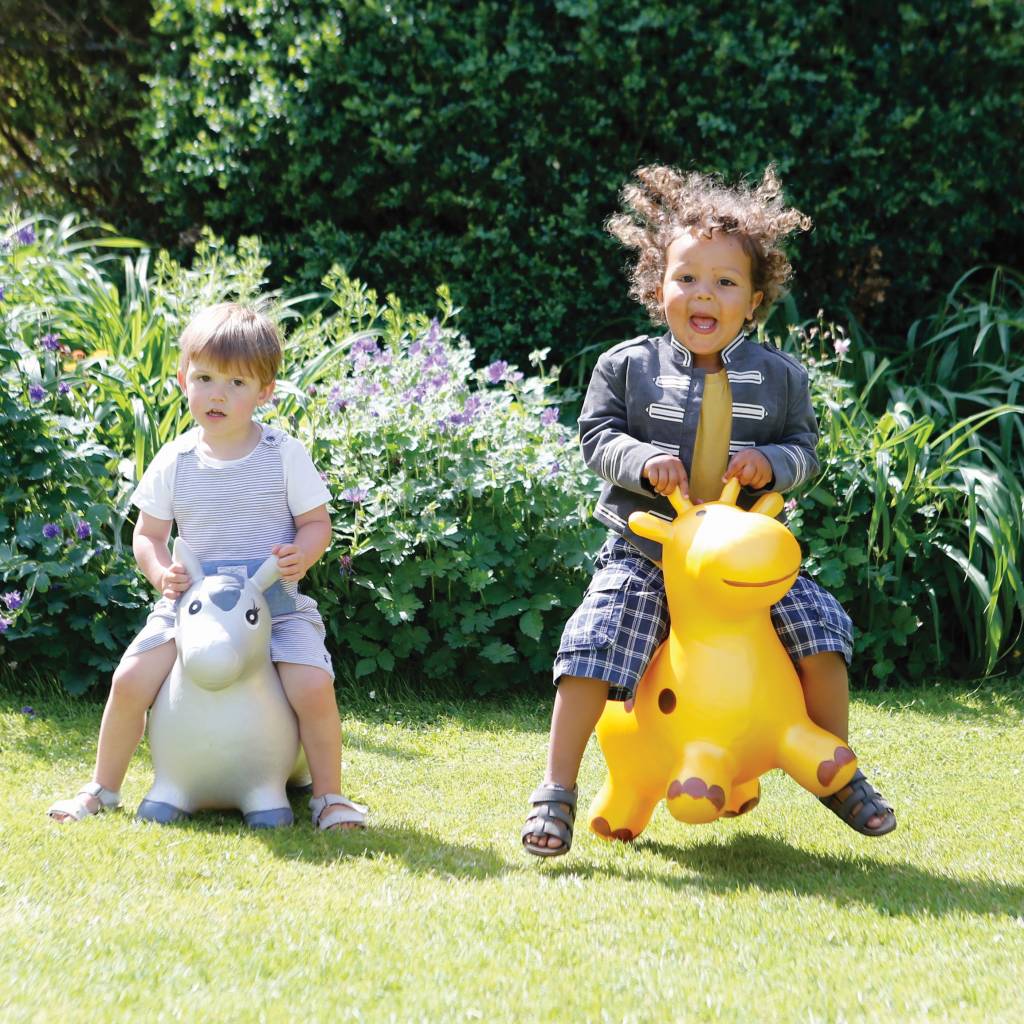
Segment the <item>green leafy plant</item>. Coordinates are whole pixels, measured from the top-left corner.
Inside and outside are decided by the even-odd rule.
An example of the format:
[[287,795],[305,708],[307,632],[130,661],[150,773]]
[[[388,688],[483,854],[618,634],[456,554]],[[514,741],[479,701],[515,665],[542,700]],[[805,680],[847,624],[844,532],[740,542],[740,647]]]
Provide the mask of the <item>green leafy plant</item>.
[[[941,384],[921,381],[909,388],[890,379],[892,365],[862,356],[874,369],[863,385],[854,384],[849,373],[851,342],[843,328],[820,318],[813,324],[793,328],[790,341],[811,369],[812,387],[820,418],[822,475],[793,507],[793,523],[808,548],[808,570],[848,608],[858,628],[856,647],[872,677],[882,682],[894,676],[919,678],[925,673],[988,673],[1011,650],[1019,633],[1024,604],[1019,553],[1024,527],[1024,489],[1019,465],[1005,463],[985,434],[1000,423],[1013,423],[1024,409],[1003,401],[958,418],[941,405]],[[885,380],[900,397],[879,413],[872,410],[873,391]]]
[[454,311],[447,289],[441,288],[438,319],[404,312],[394,296],[379,306],[374,292],[335,269],[324,281],[340,311],[333,320],[345,336],[344,353],[309,391],[301,423],[319,464],[326,469],[336,506],[334,550],[313,572],[315,590],[337,650],[354,652],[356,677],[389,671],[436,680],[458,680],[479,693],[517,687],[548,672],[563,622],[585,587],[590,561],[605,532],[589,518],[594,485],[580,458],[574,432],[561,425],[551,394],[552,374],[543,372],[544,351],[532,354],[539,375],[528,377],[502,360],[474,370],[472,350],[451,324]]

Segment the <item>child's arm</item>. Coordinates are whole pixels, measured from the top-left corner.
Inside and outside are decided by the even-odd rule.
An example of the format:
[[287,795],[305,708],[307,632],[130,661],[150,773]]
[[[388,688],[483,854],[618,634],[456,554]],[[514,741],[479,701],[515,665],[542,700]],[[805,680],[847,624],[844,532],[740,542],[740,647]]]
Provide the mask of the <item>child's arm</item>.
[[[679,484],[685,493],[687,489],[686,474],[681,462],[652,444],[637,439],[629,434],[625,398],[625,367],[623,363],[614,363],[603,356],[598,361],[591,378],[579,420],[581,446],[585,464],[599,476],[614,485],[649,497],[651,490],[644,482],[649,479],[659,493],[667,493]],[[644,470],[653,459],[659,460],[649,468],[657,473],[658,482]]]
[[753,490],[774,490],[782,493],[797,487],[819,474],[819,465],[816,453],[819,434],[815,415],[813,410],[806,371],[794,366],[790,381],[789,398],[785,423],[779,441],[738,452],[730,462],[723,481],[736,476],[742,484]]
[[330,544],[331,536],[331,523],[325,504],[295,517],[296,533],[293,543],[274,545],[271,552],[277,557],[281,580],[288,582],[297,582],[302,579],[310,567],[317,562]]
[[137,564],[154,588],[167,598],[174,600],[191,587],[191,579],[185,567],[173,561],[168,545],[168,541],[173,520],[159,519],[140,510],[133,534],[133,551]]

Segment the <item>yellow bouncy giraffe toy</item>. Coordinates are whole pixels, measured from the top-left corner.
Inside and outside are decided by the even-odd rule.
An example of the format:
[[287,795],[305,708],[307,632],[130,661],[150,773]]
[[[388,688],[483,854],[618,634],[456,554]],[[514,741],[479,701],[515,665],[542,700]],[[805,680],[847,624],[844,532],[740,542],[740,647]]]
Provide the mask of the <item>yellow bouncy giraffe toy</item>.
[[678,516],[671,522],[644,512],[632,513],[628,523],[637,534],[663,545],[663,567],[671,624],[669,638],[659,647],[639,684],[633,701],[608,703],[595,729],[608,767],[608,778],[589,810],[590,829],[607,839],[632,840],[644,830],[658,801],[665,797],[672,815],[683,822],[701,823],[750,811],[760,799],[759,775],[778,766],[818,797],[834,794],[848,783],[857,769],[856,757],[843,740],[814,724],[808,716],[798,676],[772,625],[769,608],[786,594],[799,574],[800,547],[790,531],[775,518],[784,503],[779,493],[764,494],[748,512],[736,507],[740,484],[734,478],[724,486],[720,500],[694,506],[676,490],[669,498]]

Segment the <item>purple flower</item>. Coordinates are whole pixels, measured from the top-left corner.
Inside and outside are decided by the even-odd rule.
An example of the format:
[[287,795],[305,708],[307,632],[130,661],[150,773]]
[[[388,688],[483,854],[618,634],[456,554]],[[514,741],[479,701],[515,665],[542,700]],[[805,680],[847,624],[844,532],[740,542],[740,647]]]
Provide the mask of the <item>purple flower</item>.
[[84,520],[80,520],[76,526],[76,533],[78,538],[82,540],[88,539],[92,534],[91,524]]
[[384,366],[391,365],[393,360],[392,353],[386,350],[380,350],[374,358],[375,364]]
[[5,291],[4,287],[0,284],[0,301],[4,300]]
[[59,336],[54,333],[47,333],[40,339],[42,347],[48,351],[56,351],[60,349],[60,343]]
[[431,351],[423,362],[423,369],[435,369],[446,370],[449,365],[446,354],[441,346],[438,346]]
[[23,603],[23,598],[21,593],[16,591],[12,591],[0,596],[0,601],[1,599],[10,611],[14,611],[21,607]]
[[382,387],[378,382],[369,380],[364,380],[360,382],[359,389],[360,394],[367,396],[376,395],[382,393]]
[[517,383],[524,379],[524,374],[518,371],[514,371],[506,375],[506,380],[511,383]]
[[311,397],[315,397],[317,393],[317,389],[315,385],[311,385],[307,387],[307,394]]
[[351,576],[355,573],[352,566],[352,557],[348,555],[342,555],[339,559],[339,573],[343,578]]
[[561,473],[562,467],[558,461],[553,461],[548,468],[548,476],[555,476]]
[[36,714],[35,710],[30,706],[25,705],[20,709],[22,714],[30,718],[34,718]]
[[350,402],[348,398],[342,394],[340,386],[336,385],[330,390],[328,401],[328,405],[331,410],[336,413],[341,412],[349,406]]
[[541,413],[540,420],[544,426],[549,426],[558,422],[559,416],[557,407],[552,406],[547,408]]
[[429,345],[435,345],[438,343],[440,336],[440,326],[437,319],[433,318],[430,323],[429,329],[426,338],[426,343]]
[[29,397],[32,402],[41,402],[46,396],[46,389],[38,384],[32,384],[29,389]]
[[[376,340],[372,337],[364,336],[356,339],[350,349],[350,356],[354,361],[358,361],[360,357],[371,356],[377,356],[379,352]],[[362,364],[365,365],[365,359]]]
[[365,489],[357,487],[353,487],[347,489],[340,494],[341,498],[354,504],[358,505],[365,501],[368,496],[369,492]]
[[508,363],[503,360],[498,360],[488,366],[485,371],[487,378],[490,383],[498,383],[503,380],[508,369]]
[[790,512],[794,511],[797,507],[797,501],[794,499],[790,499],[784,503],[784,507],[785,511]]
[[841,361],[846,355],[850,347],[851,343],[849,339],[840,338],[835,341],[834,346],[835,352]]
[[36,240],[36,235],[33,227],[30,225],[20,229],[15,236],[17,243],[21,245],[28,245],[33,244]]
[[42,529],[42,536],[47,539],[52,539],[60,535],[61,531],[59,525],[56,523],[45,523]]
[[415,341],[408,347],[408,353],[413,356],[418,354],[421,350],[423,346],[420,341]]
[[0,615],[0,634],[5,633],[10,626],[14,621]]
[[428,379],[427,383],[431,389],[438,390],[451,381],[451,376],[448,372],[436,375]]
[[57,388],[58,394],[64,396],[70,393],[71,389],[71,385],[66,381],[60,381]]

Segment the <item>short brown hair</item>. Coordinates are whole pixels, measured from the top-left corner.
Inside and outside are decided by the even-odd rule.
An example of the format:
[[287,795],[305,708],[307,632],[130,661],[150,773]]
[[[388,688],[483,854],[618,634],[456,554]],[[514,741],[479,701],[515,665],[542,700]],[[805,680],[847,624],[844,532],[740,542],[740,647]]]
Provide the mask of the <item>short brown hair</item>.
[[793,271],[778,242],[793,231],[810,229],[812,220],[798,210],[784,206],[781,186],[773,166],[769,164],[759,185],[727,185],[717,176],[693,172],[685,174],[669,166],[654,165],[637,168],[634,182],[625,186],[620,197],[626,212],[610,217],[605,228],[628,248],[637,250],[636,262],[630,269],[630,296],[645,305],[654,323],[666,322],[656,293],[664,278],[667,249],[678,235],[689,228],[707,236],[716,230],[735,235],[750,259],[753,290],[763,292],[763,299],[753,317],[763,322]]
[[252,373],[264,388],[275,380],[282,359],[282,345],[276,327],[266,315],[256,309],[232,302],[226,302],[203,308],[190,321],[180,338],[180,368],[183,374],[191,361],[207,358],[219,367],[236,368]]

